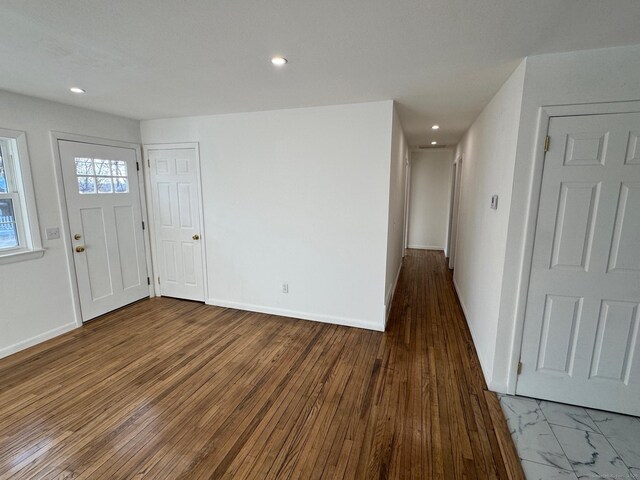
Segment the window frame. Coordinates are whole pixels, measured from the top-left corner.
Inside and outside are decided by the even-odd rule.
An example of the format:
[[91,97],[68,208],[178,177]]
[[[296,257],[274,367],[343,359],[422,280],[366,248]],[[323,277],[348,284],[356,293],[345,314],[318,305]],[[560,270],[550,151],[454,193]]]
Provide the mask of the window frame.
[[4,164],[8,193],[0,193],[0,198],[7,198],[12,200],[18,241],[18,246],[0,249],[0,265],[41,257],[44,253],[40,233],[36,207],[35,198],[25,132],[5,129],[0,128],[0,147]]

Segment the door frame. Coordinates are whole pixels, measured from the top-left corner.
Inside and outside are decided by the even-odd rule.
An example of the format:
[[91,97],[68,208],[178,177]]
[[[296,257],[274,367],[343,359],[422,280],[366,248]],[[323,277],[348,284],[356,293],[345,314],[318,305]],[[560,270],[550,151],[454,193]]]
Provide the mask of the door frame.
[[[143,169],[145,172],[145,188],[147,203],[151,207],[153,203],[151,184],[151,172],[148,151],[156,149],[168,150],[175,149],[194,149],[196,154],[196,162],[198,190],[198,201],[200,225],[201,237],[204,240],[200,243],[202,250],[204,301],[206,304],[209,298],[208,291],[208,280],[206,247],[207,239],[204,221],[203,196],[201,166],[199,146],[199,142],[183,142],[179,143],[163,143],[143,144],[142,147],[144,162]],[[157,282],[159,267],[156,240],[156,224],[154,216],[153,209],[149,207],[148,216],[149,220],[148,223],[149,227],[148,232],[151,244],[151,260],[152,268],[150,271],[152,275],[153,296],[161,296],[160,291],[160,286]]]
[[534,139],[534,146],[532,172],[526,209],[525,225],[523,247],[523,253],[516,295],[515,318],[507,383],[507,394],[516,394],[518,376],[518,365],[524,340],[524,331],[525,317],[532,266],[535,238],[545,155],[544,143],[547,135],[551,118],[556,117],[601,115],[610,114],[640,113],[640,101],[634,101],[544,106],[539,107],[536,133]]
[[410,206],[411,180],[411,153],[408,149],[404,157],[405,174],[405,181],[404,210],[403,241],[402,258],[406,257],[406,251],[408,247],[409,224]]
[[[62,159],[60,154],[59,145],[59,140],[104,146],[126,148],[134,150],[137,164],[142,164],[140,144],[76,134],[54,131],[50,133],[54,160],[54,174],[58,192],[58,196],[62,225],[61,232],[66,256],[73,303],[74,319],[77,327],[81,327],[83,323],[79,292],[72,245],[72,236],[69,221],[69,217],[64,185],[62,169]],[[138,173],[138,180],[142,219],[144,224],[149,225],[145,192],[144,170],[142,167]],[[145,228],[143,232],[145,259],[148,273],[152,271],[152,261],[150,253],[150,242],[149,229]],[[149,287],[149,295],[153,296],[153,282]]]
[[455,262],[457,242],[458,224],[460,197],[461,194],[460,189],[462,178],[462,170],[464,154],[460,154],[454,161],[452,165],[452,175],[451,190],[450,207],[448,231],[447,245],[448,261],[448,269],[455,269]]
[[453,214],[455,194],[456,190],[455,188],[455,184],[457,173],[457,164],[454,156],[454,160],[452,163],[450,168],[451,174],[451,180],[449,200],[447,223],[447,234],[446,236],[444,253],[447,266],[449,266],[449,262],[451,255],[452,238],[453,222]]

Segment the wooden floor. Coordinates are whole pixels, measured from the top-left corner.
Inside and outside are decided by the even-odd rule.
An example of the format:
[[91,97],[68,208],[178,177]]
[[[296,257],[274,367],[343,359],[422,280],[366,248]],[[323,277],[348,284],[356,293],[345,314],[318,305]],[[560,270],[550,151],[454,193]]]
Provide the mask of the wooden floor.
[[508,478],[490,413],[478,361],[441,252],[410,251],[405,261],[386,334],[370,331],[207,306],[197,303],[164,298],[143,301],[89,323],[82,328],[0,361],[0,478],[83,478],[100,479],[165,478],[279,479],[478,478]]

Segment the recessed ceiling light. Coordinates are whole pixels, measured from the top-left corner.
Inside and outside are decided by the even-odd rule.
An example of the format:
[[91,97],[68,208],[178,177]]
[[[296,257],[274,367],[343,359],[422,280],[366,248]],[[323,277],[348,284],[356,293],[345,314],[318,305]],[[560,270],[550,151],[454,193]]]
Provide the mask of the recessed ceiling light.
[[431,144],[432,145],[437,145],[437,142],[436,141],[432,141]]
[[82,94],[86,93],[86,90],[83,89],[78,87],[72,87],[71,86],[70,91],[77,94]]
[[430,128],[432,128],[432,130],[437,130],[441,127],[438,125],[434,125]]
[[272,65],[281,66],[282,66],[289,62],[288,61],[286,58],[278,56],[271,58]]

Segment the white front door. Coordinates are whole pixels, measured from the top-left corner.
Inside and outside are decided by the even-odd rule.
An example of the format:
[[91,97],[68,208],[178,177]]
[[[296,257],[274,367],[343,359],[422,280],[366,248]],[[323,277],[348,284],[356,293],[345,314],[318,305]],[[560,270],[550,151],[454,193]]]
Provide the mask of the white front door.
[[640,133],[640,113],[551,118],[549,128],[550,148],[545,157],[521,355],[522,369],[516,388],[517,394],[635,415],[640,415]]
[[200,178],[198,156],[195,147],[173,148],[151,146],[146,148],[151,173],[150,178],[154,219],[155,255],[159,277],[160,295],[199,301],[204,301],[203,249],[202,244]]
[[74,260],[83,322],[148,296],[149,292],[144,243],[140,196],[136,165],[136,153],[134,149],[58,140],[59,145]]

